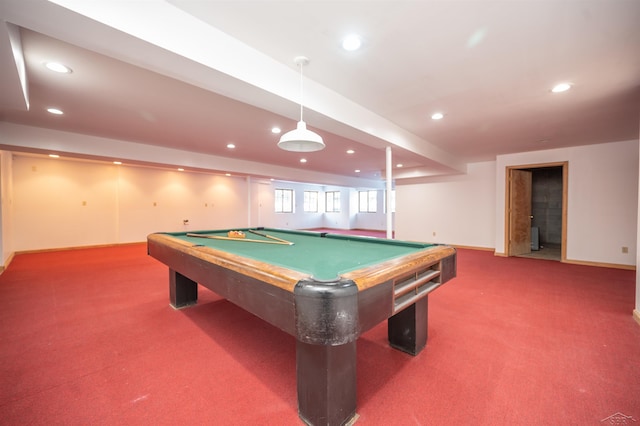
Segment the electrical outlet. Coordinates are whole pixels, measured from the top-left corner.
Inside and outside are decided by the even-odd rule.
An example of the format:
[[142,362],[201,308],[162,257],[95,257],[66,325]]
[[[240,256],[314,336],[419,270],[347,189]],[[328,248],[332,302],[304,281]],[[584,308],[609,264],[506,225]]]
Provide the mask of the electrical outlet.
[[628,252],[628,247],[624,246],[622,248],[622,253],[627,254]]
[[434,231],[433,230],[432,236],[436,237],[434,236],[436,236],[436,232]]

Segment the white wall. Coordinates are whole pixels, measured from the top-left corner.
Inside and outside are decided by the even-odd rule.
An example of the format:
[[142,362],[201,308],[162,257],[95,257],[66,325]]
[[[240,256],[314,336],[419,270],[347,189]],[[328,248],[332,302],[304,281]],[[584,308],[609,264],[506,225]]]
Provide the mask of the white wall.
[[[13,220],[11,225],[3,226],[5,230],[10,229],[14,235],[11,251],[19,251],[145,241],[148,234],[154,232],[247,226],[247,184],[246,179],[197,173],[193,173],[46,158],[31,156],[13,155]],[[188,225],[183,225],[184,218],[190,220]]]
[[251,190],[247,197],[251,199],[251,207],[250,218],[248,226],[253,227],[263,227],[268,225],[274,223],[275,212],[273,207],[275,202],[273,189],[270,181],[258,180],[253,179],[250,186]]
[[397,239],[424,241],[475,247],[493,248],[495,233],[495,162],[470,163],[466,174],[442,177],[434,177],[417,184],[396,184],[396,209],[395,226]]
[[[358,197],[359,190],[352,190],[351,205],[352,209],[351,213],[352,217],[352,222],[350,228],[356,229],[377,230],[386,230],[385,194],[386,190],[376,190],[377,194],[377,209],[375,213],[369,212],[358,212],[358,206],[359,202]],[[363,191],[368,189],[362,189]]]
[[[321,227],[325,228],[344,229],[350,229],[355,227],[354,222],[354,216],[352,212],[352,196],[353,190],[349,188],[345,188],[340,186],[322,186],[321,200],[320,205],[323,212],[322,217],[322,222]],[[340,192],[340,212],[325,212],[325,194],[328,192],[333,192],[335,191]]]
[[[313,185],[263,181],[206,174],[58,159],[4,152],[0,157],[2,232],[2,258],[4,262],[15,251],[143,241],[150,232],[258,226],[298,228],[332,227],[341,228],[385,229],[381,190],[379,214],[357,214],[357,190],[353,188],[317,186],[322,212],[325,190],[339,190],[342,195],[342,211],[336,214],[328,213],[309,214],[301,212],[304,189],[316,189]],[[467,174],[432,178],[420,183],[396,186],[396,238],[440,242],[464,246],[494,248],[498,254],[504,250],[504,175],[507,166],[569,161],[569,205],[567,258],[573,260],[628,265],[636,265],[638,232],[638,140],[615,143],[501,156],[497,161],[469,164]],[[276,187],[287,187],[296,190],[296,214],[274,214],[273,191]],[[629,247],[629,254],[621,253],[621,246]]]
[[[277,189],[290,189],[294,191],[294,213],[274,213],[272,216],[272,221],[266,226],[279,228],[296,229],[306,229],[323,227],[324,194],[321,186],[317,186],[290,182],[282,182],[274,181],[270,190],[271,194]],[[318,191],[318,201],[319,207],[317,213],[304,212],[304,190]],[[274,210],[273,200],[267,208]]]
[[[268,191],[271,197],[269,207],[273,212],[273,193],[275,189],[293,189],[295,194],[295,204],[294,213],[272,213],[269,226],[281,228],[300,229],[325,228],[348,229],[385,230],[386,222],[384,211],[384,190],[378,190],[378,204],[376,213],[358,213],[358,189],[335,186],[328,186],[274,181]],[[303,213],[304,190],[318,191],[318,207],[319,213]],[[340,192],[341,212],[325,212],[325,192],[334,191]]]
[[[635,265],[636,257],[637,213],[638,207],[638,140],[522,153],[499,156],[496,162],[495,253],[505,253],[505,188],[506,166],[521,166],[568,161],[568,173],[567,240],[566,252],[567,260],[593,262],[624,265]],[[628,247],[628,253],[622,253],[622,247]]]
[[[247,181],[243,178],[237,178],[225,176],[120,166],[116,168],[118,172],[117,198],[118,202],[117,216],[118,242],[127,242],[144,241],[149,233],[163,231],[185,231],[205,229],[228,228],[246,226],[248,219]],[[188,220],[188,224],[184,225],[184,220]]]
[[13,201],[13,188],[12,165],[12,152],[0,151],[0,243],[0,266],[5,265],[12,253],[13,230],[11,226],[13,215],[12,209]]
[[117,168],[91,164],[26,157],[15,155],[13,165],[14,195],[13,213],[14,249],[18,251],[22,250],[113,243],[118,242],[116,225],[117,203]]
[[[640,322],[640,270],[638,270],[637,265],[640,265],[640,250],[637,248],[640,248],[640,192],[638,195],[637,223],[636,256],[636,281],[635,304],[635,316],[637,321]],[[638,175],[639,191],[640,191],[640,172]],[[640,151],[639,153],[638,160],[640,164]],[[639,140],[640,138],[640,125],[639,127]],[[640,118],[639,121],[640,124]]]
[[[350,205],[353,189],[346,188],[223,176],[211,174],[95,162],[80,161],[61,158],[56,159],[28,154],[13,154],[6,152],[0,163],[2,178],[2,213],[3,226],[2,243],[5,250],[4,261],[12,252],[20,251],[145,241],[148,234],[163,231],[181,231],[259,226],[299,229],[330,227],[348,229],[356,222]],[[276,188],[293,189],[295,194],[295,213],[274,213],[274,192]],[[341,192],[342,211],[338,213],[324,213],[324,194],[328,189]],[[317,190],[319,197],[319,213],[303,212],[304,190]],[[7,196],[13,193],[15,198],[13,205]],[[13,242],[9,237],[10,233],[15,235]]]
[[[434,177],[416,184],[396,185],[396,238],[438,242],[466,246],[494,248],[497,254],[503,254],[505,249],[505,186],[506,166],[521,166],[568,161],[567,260],[623,265],[636,265],[638,232],[638,140],[499,156],[495,162],[468,164],[468,174],[444,177]],[[622,247],[628,247],[628,253],[622,253]]]

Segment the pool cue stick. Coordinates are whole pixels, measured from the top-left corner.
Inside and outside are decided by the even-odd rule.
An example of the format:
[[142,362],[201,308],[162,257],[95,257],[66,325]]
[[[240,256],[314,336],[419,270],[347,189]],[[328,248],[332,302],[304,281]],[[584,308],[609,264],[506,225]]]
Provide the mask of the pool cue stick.
[[262,233],[252,230],[249,229],[248,232],[268,238],[274,240],[291,245],[295,244],[294,243],[286,240],[263,233]]
[[219,236],[206,235],[202,234],[187,233],[186,235],[190,237],[195,237],[212,239],[225,240],[244,242],[262,243],[267,244],[292,245],[289,243],[274,241],[269,241],[252,239],[240,238],[235,238]]

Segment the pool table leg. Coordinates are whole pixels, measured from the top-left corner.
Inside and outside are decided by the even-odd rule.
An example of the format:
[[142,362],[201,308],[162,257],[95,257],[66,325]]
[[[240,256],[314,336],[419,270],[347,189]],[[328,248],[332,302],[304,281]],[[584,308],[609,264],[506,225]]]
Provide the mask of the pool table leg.
[[198,294],[197,283],[181,274],[170,268],[169,271],[170,299],[170,303],[172,307],[179,309],[196,303]]
[[310,425],[346,425],[356,416],[356,341],[334,346],[311,344],[297,341],[296,355],[298,401],[298,409],[300,418]]
[[413,304],[388,319],[388,338],[391,346],[395,348],[413,355],[417,355],[426,345],[427,340],[428,310],[428,295],[417,301]]

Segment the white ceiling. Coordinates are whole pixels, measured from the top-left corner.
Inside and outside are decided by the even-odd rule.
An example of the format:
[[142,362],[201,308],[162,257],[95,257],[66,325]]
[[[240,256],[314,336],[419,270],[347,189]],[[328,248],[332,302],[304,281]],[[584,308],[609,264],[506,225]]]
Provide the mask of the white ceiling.
[[[637,139],[640,132],[640,0],[304,1],[211,1],[179,0],[159,1],[1,0],[0,16],[5,22],[0,39],[0,121],[90,135],[207,155],[212,170],[240,172],[232,161],[245,159],[242,172],[288,179],[307,172],[322,182],[322,175],[377,180],[384,176],[386,146],[392,147],[394,162],[405,166],[393,171],[396,179],[462,172],[468,162],[487,161],[508,153]],[[285,132],[294,128],[300,112],[300,76],[293,59],[300,54],[311,59],[304,71],[304,118],[309,127],[323,136],[327,149],[303,155],[280,150],[270,128],[278,124]],[[354,31],[363,37],[363,47],[354,53],[340,48],[341,37]],[[74,69],[71,75],[56,75],[42,67],[45,60],[60,60]],[[24,54],[29,109],[25,104],[15,60]],[[571,91],[553,95],[549,89],[561,80],[573,83]],[[4,149],[29,150],[27,145],[16,146],[0,135]],[[64,116],[53,116],[43,111],[50,105],[64,109]],[[440,122],[429,119],[436,110],[446,114]],[[238,146],[234,151],[225,148],[230,141]],[[90,148],[74,154],[90,155]],[[178,166],[168,158],[161,163]]]

